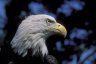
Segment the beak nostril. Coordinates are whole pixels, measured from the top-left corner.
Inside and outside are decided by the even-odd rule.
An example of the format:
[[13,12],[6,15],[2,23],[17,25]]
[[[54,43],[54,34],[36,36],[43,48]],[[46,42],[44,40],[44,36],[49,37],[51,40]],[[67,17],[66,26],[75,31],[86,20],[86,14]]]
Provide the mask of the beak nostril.
[[60,27],[60,25],[57,26]]

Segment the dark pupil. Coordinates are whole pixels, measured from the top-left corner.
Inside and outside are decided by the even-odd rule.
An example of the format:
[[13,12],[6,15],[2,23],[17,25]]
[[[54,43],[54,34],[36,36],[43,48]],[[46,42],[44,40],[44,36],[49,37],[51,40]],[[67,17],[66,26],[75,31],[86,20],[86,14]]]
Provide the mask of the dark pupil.
[[50,23],[54,23],[54,21],[50,20],[47,21]]

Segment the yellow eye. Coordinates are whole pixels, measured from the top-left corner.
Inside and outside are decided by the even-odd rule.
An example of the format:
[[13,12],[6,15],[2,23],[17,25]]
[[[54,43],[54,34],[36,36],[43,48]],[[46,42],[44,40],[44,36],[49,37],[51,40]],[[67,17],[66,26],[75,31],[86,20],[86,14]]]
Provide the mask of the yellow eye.
[[47,19],[46,24],[47,22],[48,27],[49,26],[55,23],[54,21]]

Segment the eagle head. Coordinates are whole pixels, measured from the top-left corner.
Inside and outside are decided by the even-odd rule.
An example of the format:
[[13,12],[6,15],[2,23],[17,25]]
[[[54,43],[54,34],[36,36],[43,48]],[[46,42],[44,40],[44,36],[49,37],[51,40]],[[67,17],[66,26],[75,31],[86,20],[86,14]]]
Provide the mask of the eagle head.
[[64,36],[65,37],[67,33],[66,28],[64,26],[57,22],[56,21],[54,18],[48,15],[42,14],[38,14],[40,15],[33,15],[29,16],[21,22],[21,23],[18,28],[16,33],[11,42],[11,45],[15,53],[17,53],[23,57],[27,55],[28,53],[29,48],[32,52],[32,56],[37,55],[38,55],[45,57],[43,56],[48,55],[48,50],[45,42],[47,38],[51,35],[56,34],[60,34]]

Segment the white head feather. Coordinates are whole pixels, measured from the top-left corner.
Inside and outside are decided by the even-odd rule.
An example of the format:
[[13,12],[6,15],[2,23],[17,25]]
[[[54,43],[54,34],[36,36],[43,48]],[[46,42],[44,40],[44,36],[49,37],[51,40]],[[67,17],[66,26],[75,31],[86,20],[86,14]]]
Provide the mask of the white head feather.
[[49,19],[55,22],[57,21],[52,17],[47,15],[39,14],[41,15],[35,15],[27,16],[29,17],[22,21],[22,22],[19,26],[17,31],[14,37],[11,42],[12,47],[14,50],[14,52],[19,53],[17,54],[22,55],[22,57],[26,56],[28,52],[29,49],[33,50],[32,51],[32,55],[34,55],[38,54],[39,56],[39,54],[43,56],[48,54],[47,45],[46,47],[45,41],[46,37],[48,34],[48,29],[49,29],[47,25],[46,24],[46,20]]

